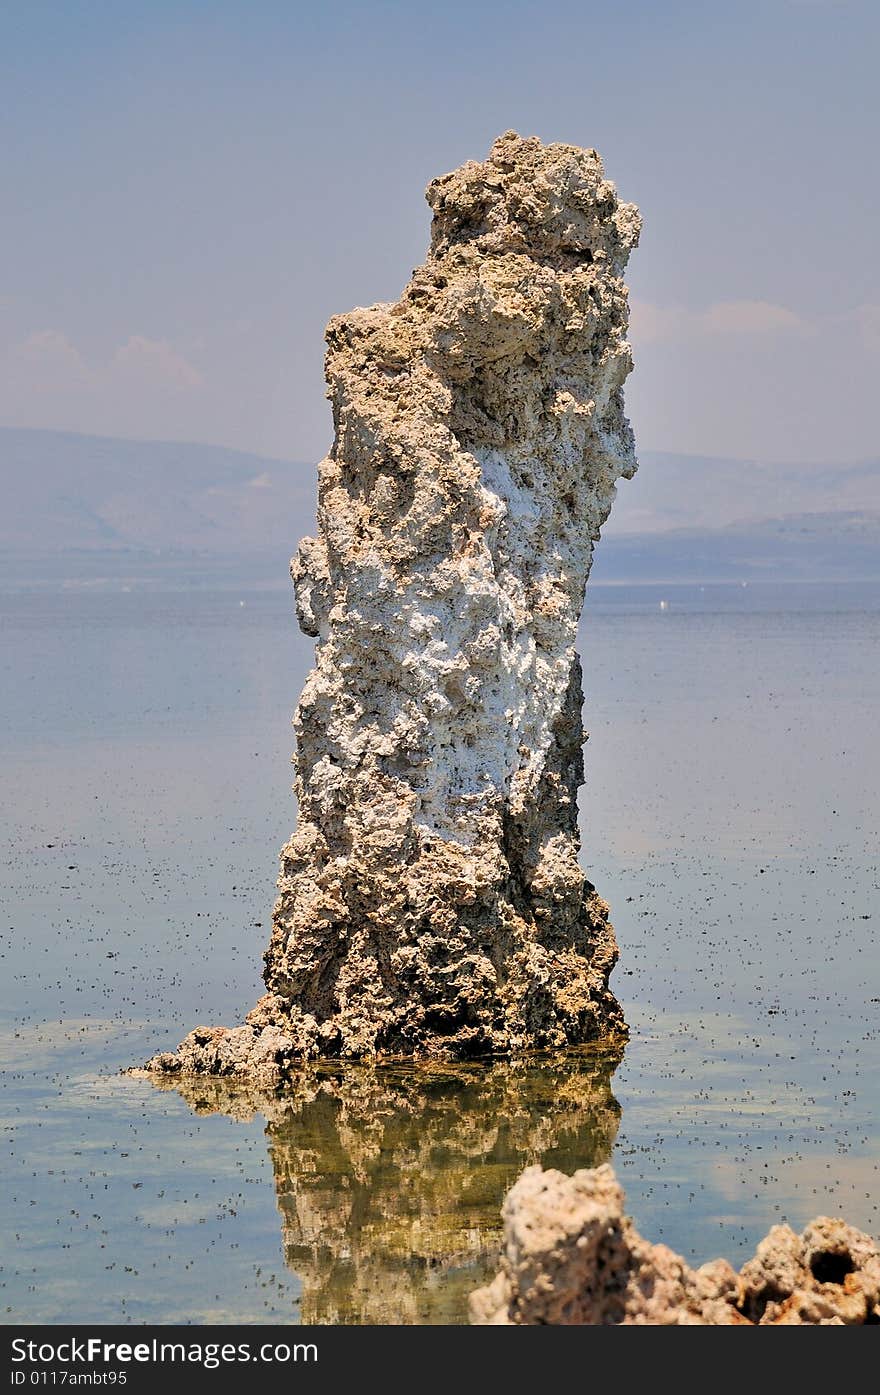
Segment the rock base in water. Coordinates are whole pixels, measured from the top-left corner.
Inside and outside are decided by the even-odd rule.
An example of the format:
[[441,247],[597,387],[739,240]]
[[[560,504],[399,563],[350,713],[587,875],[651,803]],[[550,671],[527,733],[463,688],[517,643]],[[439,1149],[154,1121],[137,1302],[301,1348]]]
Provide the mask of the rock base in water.
[[523,1173],[508,1194],[503,1205],[504,1249],[501,1269],[489,1286],[474,1291],[470,1300],[471,1321],[478,1324],[567,1325],[856,1325],[880,1323],[880,1251],[870,1238],[839,1219],[817,1218],[798,1236],[787,1225],[774,1226],[738,1274],[723,1258],[693,1270],[669,1248],[643,1240],[624,1213],[624,1193],[609,1165],[568,1175],[534,1166]]

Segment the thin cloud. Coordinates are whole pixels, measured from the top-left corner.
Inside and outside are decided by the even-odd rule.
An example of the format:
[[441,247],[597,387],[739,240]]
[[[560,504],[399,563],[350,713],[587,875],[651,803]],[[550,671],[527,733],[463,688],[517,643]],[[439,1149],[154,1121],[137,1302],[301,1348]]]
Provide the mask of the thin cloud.
[[733,334],[762,335],[806,328],[805,323],[797,314],[783,306],[760,300],[736,300],[715,303],[706,310],[701,317],[707,333],[724,335]]
[[630,304],[630,336],[636,343],[650,343],[670,340],[682,337],[685,332],[689,317],[688,312],[678,307],[663,307],[651,302],[633,298]]
[[193,417],[203,409],[205,382],[203,373],[169,341],[133,334],[103,358],[87,357],[65,331],[56,327],[36,330],[0,353],[0,419],[10,425],[41,425],[63,430],[97,431],[106,434],[151,434],[162,421],[159,434],[194,434]]
[[22,363],[32,365],[39,374],[43,372],[72,374],[80,380],[91,376],[87,365],[79,351],[63,331],[50,328],[34,332],[13,348],[12,357]]
[[192,388],[201,386],[204,381],[203,375],[166,340],[154,340],[138,335],[134,335],[114,353],[113,364],[124,370],[174,388]]
[[167,340],[156,340],[133,334],[105,360],[90,363],[64,331],[53,327],[31,333],[12,348],[9,357],[19,379],[45,389],[57,388],[60,393],[71,387],[82,388],[87,385],[94,390],[124,386],[131,388],[187,390],[202,387],[204,375]]
[[866,303],[856,309],[854,316],[860,329],[864,346],[871,351],[880,351],[880,303]]
[[764,337],[781,333],[813,333],[812,327],[801,317],[787,307],[763,300],[735,300],[716,302],[698,312],[679,306],[660,306],[636,298],[632,303],[631,334],[634,341],[644,343],[712,337]]

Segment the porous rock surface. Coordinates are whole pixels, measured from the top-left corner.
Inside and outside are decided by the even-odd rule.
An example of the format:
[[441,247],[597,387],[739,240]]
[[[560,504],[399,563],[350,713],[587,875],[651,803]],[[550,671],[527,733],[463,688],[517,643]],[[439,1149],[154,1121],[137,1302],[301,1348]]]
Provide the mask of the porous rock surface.
[[774,1226],[738,1274],[723,1258],[693,1270],[668,1247],[643,1240],[623,1211],[625,1197],[610,1165],[565,1174],[536,1166],[526,1169],[508,1193],[503,1206],[504,1248],[501,1268],[491,1284],[472,1293],[470,1301],[471,1321],[478,1324],[645,1325],[856,1325],[880,1323],[880,1251],[871,1239],[839,1219],[817,1218],[799,1236],[786,1225]]
[[579,867],[576,794],[583,778],[581,665],[574,646],[594,544],[612,505],[616,480],[637,468],[621,390],[631,366],[623,269],[641,226],[635,206],[620,202],[596,152],[508,134],[496,141],[485,163],[470,162],[430,184],[431,248],[398,301],[333,317],[327,331],[326,374],[335,427],[335,444],[319,468],[318,536],[303,540],[291,567],[301,628],[317,640],[316,659],[296,711],[298,827],[282,852],[279,891],[264,975],[268,992],[241,1028],[198,1028],[175,1053],[154,1057],[152,1070],[244,1075],[270,1083],[303,1057],[406,1055],[459,1058],[622,1038],[627,1030],[608,981],[618,953],[607,909]]

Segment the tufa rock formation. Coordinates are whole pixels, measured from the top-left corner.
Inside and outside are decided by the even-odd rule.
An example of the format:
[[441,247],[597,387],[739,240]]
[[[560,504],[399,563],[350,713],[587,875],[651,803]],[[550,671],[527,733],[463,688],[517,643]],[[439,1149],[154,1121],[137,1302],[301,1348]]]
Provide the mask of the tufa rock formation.
[[220,1112],[241,1119],[264,1114],[286,1263],[302,1282],[299,1316],[304,1323],[339,1324],[365,1323],[416,1324],[466,1321],[468,1295],[476,1284],[487,1282],[498,1263],[501,1245],[500,1211],[503,1194],[524,1167],[537,1161],[562,1166],[595,1165],[609,1158],[621,1114],[609,1084],[618,1056],[584,1052],[534,1067],[520,1063],[384,1066],[332,1063],[304,1065],[283,1092],[262,1092],[240,1081],[201,1077],[153,1077],[161,1088],[178,1090],[197,1114]]
[[536,1166],[527,1169],[509,1192],[503,1206],[504,1250],[501,1268],[491,1284],[471,1294],[471,1321],[478,1324],[645,1325],[859,1325],[880,1323],[880,1253],[870,1238],[838,1219],[816,1218],[799,1237],[786,1225],[774,1226],[738,1274],[722,1259],[693,1270],[669,1248],[644,1241],[623,1213],[624,1195],[609,1165],[568,1175]]
[[505,134],[484,163],[470,162],[428,186],[433,221],[430,252],[398,301],[333,317],[327,331],[326,373],[335,427],[334,447],[319,467],[318,537],[303,540],[291,567],[301,628],[317,639],[316,660],[296,711],[298,828],[282,852],[279,893],[264,975],[268,991],[242,1028],[197,1030],[175,1054],[153,1058],[152,1069],[246,1075],[271,1083],[303,1057],[394,1055],[465,1058],[625,1037],[625,1023],[608,981],[618,953],[606,906],[579,868],[576,796],[583,779],[581,667],[574,644],[595,542],[612,505],[616,481],[637,468],[621,390],[631,367],[623,270],[640,228],[636,207],[619,201],[596,152]]

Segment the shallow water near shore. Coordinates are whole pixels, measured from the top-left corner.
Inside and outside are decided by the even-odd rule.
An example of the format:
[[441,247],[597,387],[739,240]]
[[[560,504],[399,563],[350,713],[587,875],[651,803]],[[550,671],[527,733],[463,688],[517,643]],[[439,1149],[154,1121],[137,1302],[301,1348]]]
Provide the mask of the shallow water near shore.
[[880,586],[770,587],[594,587],[583,624],[588,778],[581,799],[585,868],[611,907],[622,956],[612,981],[633,1031],[622,1061],[594,1052],[512,1066],[313,1069],[281,1100],[206,1085],[170,1090],[117,1074],[202,1022],[238,1022],[259,994],[260,956],[268,936],[277,852],[293,825],[289,717],[311,659],[286,591],[70,589],[0,595],[5,723],[0,731],[6,800],[0,1037],[5,1167],[0,1307],[5,1321],[463,1322],[467,1296],[497,1265],[501,1198],[522,1167],[537,1161],[567,1170],[612,1161],[639,1229],[699,1262],[721,1253],[740,1265],[772,1223],[837,1213],[876,1236],[880,1230],[880,977],[877,957],[880,649]]

